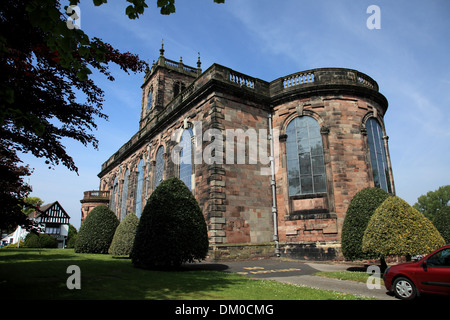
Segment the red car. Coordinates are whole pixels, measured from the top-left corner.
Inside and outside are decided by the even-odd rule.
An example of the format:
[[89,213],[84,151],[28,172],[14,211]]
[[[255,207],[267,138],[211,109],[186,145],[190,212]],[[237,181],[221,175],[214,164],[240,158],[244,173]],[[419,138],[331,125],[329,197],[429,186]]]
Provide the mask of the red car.
[[423,293],[446,295],[450,295],[450,245],[445,245],[437,250],[416,262],[406,263],[388,267],[383,276],[384,282],[387,290],[394,293],[397,298],[406,300],[410,300]]

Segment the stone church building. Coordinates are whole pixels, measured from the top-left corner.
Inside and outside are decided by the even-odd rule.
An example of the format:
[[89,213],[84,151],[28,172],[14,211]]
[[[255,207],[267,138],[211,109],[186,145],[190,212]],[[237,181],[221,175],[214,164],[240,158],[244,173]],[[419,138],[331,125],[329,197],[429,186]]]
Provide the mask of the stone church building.
[[340,236],[347,207],[355,193],[366,187],[380,187],[391,194],[395,193],[387,136],[383,119],[388,106],[387,99],[379,92],[377,83],[370,77],[356,70],[340,68],[321,68],[298,72],[268,82],[238,72],[218,64],[211,65],[206,71],[202,71],[199,57],[196,68],[165,58],[162,46],[159,58],[146,73],[142,87],[142,102],[138,132],[104,163],[99,174],[101,190],[86,192],[82,204],[83,218],[96,204],[107,203],[120,220],[130,211],[140,216],[148,198],[161,181],[170,177],[179,177],[193,193],[201,208],[208,226],[210,245],[210,257],[217,259],[278,255],[302,259],[332,259],[340,255]]

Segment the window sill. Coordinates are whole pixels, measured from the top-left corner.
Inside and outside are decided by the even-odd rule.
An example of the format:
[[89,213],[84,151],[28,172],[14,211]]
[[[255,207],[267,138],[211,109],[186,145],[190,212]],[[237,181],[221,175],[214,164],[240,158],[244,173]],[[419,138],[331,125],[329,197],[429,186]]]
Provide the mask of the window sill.
[[285,217],[286,222],[287,221],[299,220],[320,219],[336,219],[337,217],[336,213],[330,213],[328,209],[309,209],[307,210],[303,210],[295,211]]

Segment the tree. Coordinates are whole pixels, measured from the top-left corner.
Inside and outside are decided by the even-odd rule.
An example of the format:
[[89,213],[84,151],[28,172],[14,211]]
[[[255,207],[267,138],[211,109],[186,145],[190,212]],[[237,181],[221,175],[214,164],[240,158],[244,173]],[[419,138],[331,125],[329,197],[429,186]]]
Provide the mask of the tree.
[[201,210],[196,200],[190,191],[179,178],[171,178],[164,181],[154,190],[145,207],[141,216],[131,254],[132,262],[135,266],[145,268],[165,268],[176,267],[185,262],[191,262],[204,259],[208,251],[208,239],[206,223]]
[[67,245],[67,248],[73,248],[75,247],[75,243],[78,235],[78,232],[76,228],[71,224],[69,224],[69,228],[68,233],[66,245]]
[[445,206],[441,208],[440,208],[434,216],[433,223],[433,224],[440,233],[441,235],[444,239],[447,244],[450,244],[450,206]]
[[393,256],[397,255],[409,258],[413,255],[422,254],[427,254],[445,244],[444,240],[432,223],[417,210],[412,207],[405,201],[398,197],[389,197],[379,206],[370,220],[364,234],[362,247],[363,251],[374,253],[383,258],[387,256]]
[[26,197],[24,200],[25,204],[26,204],[22,210],[22,212],[26,215],[27,215],[33,212],[45,202],[38,197]]
[[366,188],[356,193],[352,199],[347,210],[342,229],[341,245],[343,254],[345,258],[349,260],[375,258],[362,251],[362,244],[364,233],[369,222],[376,209],[389,197],[389,194],[385,191],[379,188]]
[[417,201],[414,205],[414,207],[427,217],[431,221],[433,221],[434,217],[439,210],[444,207],[450,205],[450,185],[442,186],[434,191],[430,191],[425,195],[420,196]]
[[48,234],[43,233],[39,234],[31,232],[30,231],[25,238],[24,243],[25,247],[30,248],[57,248],[58,244],[56,239],[50,235]]
[[128,213],[124,219],[120,223],[116,230],[108,252],[113,255],[125,256],[129,256],[131,252],[133,246],[137,228],[139,220],[135,213]]
[[29,176],[31,173],[28,166],[24,166],[20,165],[21,161],[17,156],[14,150],[7,144],[0,144],[0,219],[0,229],[11,231],[15,229],[18,224],[26,226],[28,221],[22,211],[25,205],[24,198],[31,192],[31,188],[24,182],[24,177]]
[[[17,206],[22,207],[24,204],[22,200],[32,189],[24,183],[23,178],[31,174],[30,169],[25,166],[21,166],[17,151],[30,153],[39,158],[44,158],[47,164],[54,165],[61,163],[71,170],[77,171],[77,167],[61,142],[61,138],[70,138],[97,148],[98,142],[91,131],[96,128],[95,118],[108,118],[102,111],[103,93],[88,76],[95,69],[104,74],[112,81],[112,76],[108,71],[108,63],[118,64],[123,70],[137,72],[144,70],[146,63],[130,53],[121,53],[110,45],[97,38],[90,39],[82,30],[67,29],[65,13],[57,0],[1,0],[0,6],[0,151],[2,159],[0,165],[0,178],[2,206],[0,220],[1,226],[24,224],[23,217],[18,214]],[[85,102],[81,99],[85,95]]]
[[75,244],[75,253],[97,253],[106,254],[111,244],[114,234],[119,223],[114,213],[106,205],[102,205],[96,207],[88,214],[80,228]]
[[[16,151],[30,153],[39,158],[44,158],[49,167],[62,164],[70,170],[77,172],[77,167],[61,142],[61,138],[69,138],[97,148],[99,143],[91,131],[97,128],[96,118],[107,119],[106,115],[102,113],[103,92],[89,77],[93,69],[107,76],[110,81],[115,80],[108,70],[109,63],[116,63],[123,71],[142,72],[148,65],[130,52],[121,53],[110,45],[95,37],[91,39],[80,29],[67,27],[66,5],[63,9],[59,0],[1,0],[0,5],[0,152],[5,161],[0,163],[0,186],[5,187],[0,195],[2,206],[0,213],[0,227],[23,224],[23,217],[18,214],[17,206],[23,206],[22,198],[32,189],[23,182],[23,178],[31,174],[30,169],[26,166],[21,166]],[[147,6],[145,0],[127,0],[130,4],[126,9],[126,13],[130,19],[137,19]],[[175,0],[158,0],[157,4],[163,15],[175,12]],[[108,0],[92,0],[97,7]],[[79,4],[80,0],[70,0],[71,5]],[[225,0],[213,0],[222,4]],[[15,179],[8,181],[6,177]]]

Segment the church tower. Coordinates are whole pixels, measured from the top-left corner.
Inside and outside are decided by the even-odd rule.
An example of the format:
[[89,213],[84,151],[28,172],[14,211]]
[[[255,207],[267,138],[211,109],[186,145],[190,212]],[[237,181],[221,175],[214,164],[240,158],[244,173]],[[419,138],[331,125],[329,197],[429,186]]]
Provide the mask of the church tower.
[[162,43],[160,51],[160,55],[156,63],[154,61],[150,70],[148,69],[144,78],[144,82],[142,86],[142,99],[140,123],[140,129],[170,102],[173,100],[197,78],[202,72],[201,68],[200,55],[197,64],[197,68],[192,67],[184,64],[181,56],[179,62],[168,59],[164,57],[164,44]]

